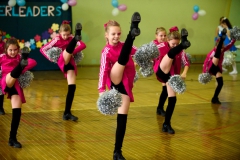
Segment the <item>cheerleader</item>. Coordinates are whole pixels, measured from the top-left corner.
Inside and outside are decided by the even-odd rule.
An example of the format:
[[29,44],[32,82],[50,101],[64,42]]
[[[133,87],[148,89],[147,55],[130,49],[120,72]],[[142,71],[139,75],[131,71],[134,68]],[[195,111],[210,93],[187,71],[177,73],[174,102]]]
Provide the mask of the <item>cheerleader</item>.
[[221,102],[219,100],[218,96],[221,90],[223,85],[222,68],[222,64],[223,60],[224,52],[228,50],[234,45],[235,41],[234,39],[226,46],[224,46],[224,41],[227,35],[227,30],[225,29],[223,29],[221,33],[221,37],[217,40],[216,46],[208,53],[206,58],[204,62],[203,69],[203,73],[209,73],[217,78],[216,79],[216,80],[218,84],[215,90],[213,97],[211,101],[214,104],[221,104]]
[[113,156],[113,160],[125,160],[122,154],[122,150],[121,150],[126,129],[127,118],[128,112],[130,106],[130,102],[134,101],[132,90],[135,73],[136,73],[134,63],[132,57],[136,51],[136,47],[132,46],[136,36],[140,35],[140,29],[137,27],[141,19],[139,12],[135,12],[132,17],[130,30],[125,41],[126,42],[120,42],[121,33],[121,29],[119,23],[115,21],[111,20],[104,25],[105,29],[105,37],[107,41],[106,46],[102,49],[101,59],[98,88],[100,96],[105,92],[106,88],[105,86],[107,85],[109,89],[114,87],[116,89],[121,93],[122,97],[122,105],[118,108],[117,123],[116,133],[115,140],[115,146]]
[[[4,98],[4,94],[0,93],[0,115],[4,115],[5,113],[3,106]],[[1,30],[0,31],[0,55],[4,53],[4,47],[5,43],[2,38],[3,34]],[[0,68],[0,73],[1,71],[1,66]]]
[[2,91],[4,94],[8,94],[8,98],[11,100],[12,110],[12,118],[10,135],[8,144],[16,148],[20,148],[22,147],[21,143],[17,141],[17,131],[19,126],[21,114],[21,111],[22,103],[26,103],[23,90],[20,86],[18,79],[20,75],[33,68],[37,64],[35,60],[28,58],[29,53],[29,49],[27,47],[23,48],[21,56],[20,57],[19,51],[19,47],[17,39],[13,38],[9,38],[5,45],[5,53],[7,54],[1,54],[0,57],[0,64],[2,68],[2,74],[1,85]]
[[76,64],[73,57],[77,55],[80,51],[84,50],[86,47],[85,43],[81,40],[81,35],[82,25],[79,23],[76,24],[75,31],[75,36],[71,35],[71,28],[68,21],[63,21],[63,22],[60,27],[59,31],[59,35],[54,38],[49,42],[43,46],[41,47],[40,52],[49,60],[57,63],[60,69],[64,74],[65,78],[67,78],[68,88],[67,96],[66,97],[65,110],[63,116],[63,120],[68,120],[77,121],[79,117],[72,115],[71,111],[72,103],[74,98],[74,94],[76,89],[76,83],[77,69]]
[[[231,42],[230,33],[230,29],[232,29],[232,26],[229,20],[228,20],[225,16],[221,22],[221,26],[227,30],[227,35],[224,41],[224,45],[226,46]],[[233,71],[228,73],[231,75],[234,75],[238,73],[237,70],[237,68],[235,58],[234,59],[232,62],[232,65]],[[236,53],[235,52],[237,51],[237,47],[236,49],[235,45],[232,45],[229,50],[234,57],[236,56]]]
[[[188,33],[186,29],[182,29],[181,32],[181,36],[178,31],[177,27],[173,27],[171,32],[167,35],[167,42],[163,42],[158,45],[159,51],[160,51],[160,55],[155,62],[153,68],[158,80],[162,83],[165,83],[166,85],[167,94],[164,96],[168,95],[168,104],[165,115],[165,121],[164,121],[162,130],[163,132],[167,132],[170,134],[174,134],[175,132],[170,123],[177,99],[176,94],[170,86],[168,82],[170,78],[170,76],[179,73],[181,68],[181,61],[179,61],[177,57],[180,56],[181,58],[181,52],[185,49],[189,47],[190,47],[190,43],[187,39]],[[181,38],[181,43],[179,44],[180,40]],[[175,70],[177,69],[178,71]]]
[[[181,54],[176,56],[175,59],[175,64],[178,63],[178,65],[174,65],[174,73],[176,74],[180,74],[181,67],[180,69],[179,64],[180,62],[184,67],[184,69],[181,75],[182,78],[185,79],[187,75],[187,70],[188,72],[189,66],[190,64],[185,52],[183,51],[182,50]],[[159,115],[165,116],[166,112],[164,110],[164,104],[167,99],[168,96],[167,91],[166,83],[162,83],[162,90],[161,94],[159,98],[159,101],[156,113]],[[159,48],[161,48],[161,44],[162,42],[166,42],[166,30],[162,27],[158,28],[157,27],[156,34],[156,39],[153,41],[157,46],[159,50],[159,52],[161,52]],[[175,26],[169,29],[170,32],[177,31],[178,31],[178,28]],[[155,61],[154,64],[158,59],[158,58],[153,61]],[[159,80],[160,82],[162,81],[160,80]],[[158,77],[157,78],[158,80]]]

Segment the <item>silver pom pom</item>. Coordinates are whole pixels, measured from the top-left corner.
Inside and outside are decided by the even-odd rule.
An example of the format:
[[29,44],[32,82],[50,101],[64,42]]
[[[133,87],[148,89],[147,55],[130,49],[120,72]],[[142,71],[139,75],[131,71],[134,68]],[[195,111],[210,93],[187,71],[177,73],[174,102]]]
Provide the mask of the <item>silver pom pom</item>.
[[235,56],[232,52],[228,51],[227,51],[225,52],[224,53],[224,58],[222,64],[224,66],[231,66],[234,61],[235,57]]
[[100,96],[97,101],[97,105],[98,109],[102,114],[107,115],[113,115],[118,112],[118,107],[120,107],[122,103],[122,97],[121,93],[120,93],[115,89],[114,88],[112,89],[108,91],[107,91]]
[[181,77],[180,75],[173,75],[173,77],[172,75],[168,81],[169,86],[175,91],[173,92],[176,92],[180,94],[184,93],[184,92],[186,89],[186,85],[184,81]]
[[60,48],[56,47],[54,47],[50,48],[48,51],[47,49],[46,55],[49,59],[51,61],[55,63],[57,63],[58,60],[62,51]]
[[78,64],[84,57],[84,56],[83,52],[78,52],[78,53],[74,55],[74,59],[76,64]]
[[231,29],[230,30],[230,37],[236,40],[240,40],[240,28],[236,26],[235,26]]
[[29,86],[30,86],[30,84],[34,77],[33,73],[29,71],[26,71],[23,75],[22,73],[18,79],[19,83],[21,87],[21,88],[25,88]]
[[0,80],[2,77],[2,70],[0,70]]
[[202,73],[200,74],[199,75],[198,80],[201,84],[205,84],[209,83],[212,79],[212,77],[210,73]]
[[143,77],[149,77],[154,73],[153,68],[153,63],[154,62],[150,61],[146,63],[143,63],[145,64],[141,67],[140,68],[139,70]]
[[152,40],[152,42],[145,44],[139,47],[136,52],[133,58],[134,58],[135,62],[140,66],[142,75],[145,77],[150,76],[150,73],[153,74],[152,64],[152,60],[160,56],[158,55],[160,54],[158,49],[154,42]]
[[134,79],[134,84],[139,78],[139,76],[137,71],[136,71]]
[[159,50],[155,43],[153,41],[149,43],[148,43],[146,47],[146,51],[150,59],[151,60],[152,60],[159,57],[160,53],[159,54]]

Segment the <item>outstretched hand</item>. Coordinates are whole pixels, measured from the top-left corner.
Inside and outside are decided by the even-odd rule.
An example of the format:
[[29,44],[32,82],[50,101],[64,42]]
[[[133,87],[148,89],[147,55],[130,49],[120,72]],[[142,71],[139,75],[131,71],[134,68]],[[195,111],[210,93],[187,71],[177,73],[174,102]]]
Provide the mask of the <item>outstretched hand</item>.
[[181,76],[181,77],[184,81],[186,78],[186,73],[182,73]]

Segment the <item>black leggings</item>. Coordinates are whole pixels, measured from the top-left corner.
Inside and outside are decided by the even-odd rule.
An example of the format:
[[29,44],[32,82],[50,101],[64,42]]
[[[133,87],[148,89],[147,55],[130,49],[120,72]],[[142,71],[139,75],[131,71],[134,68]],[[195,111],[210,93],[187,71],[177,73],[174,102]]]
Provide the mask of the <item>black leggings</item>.
[[64,65],[64,71],[67,72],[69,70],[74,70],[74,67],[70,62],[66,65]]
[[210,68],[209,72],[213,75],[214,75],[215,77],[218,72],[222,73],[222,72],[219,67],[220,66],[217,66],[213,63]]
[[159,65],[157,72],[156,73],[156,74],[158,78],[159,78],[165,83],[169,80],[171,75],[169,74],[171,73],[165,74],[161,69]]
[[14,86],[10,88],[8,87],[5,88],[7,89],[3,90],[8,93],[10,97],[13,95],[18,95],[18,93]]
[[112,81],[111,84],[111,88],[113,88],[114,87],[117,91],[118,89],[118,93],[119,92],[122,94],[128,95],[126,91],[122,81],[117,85],[115,85]]

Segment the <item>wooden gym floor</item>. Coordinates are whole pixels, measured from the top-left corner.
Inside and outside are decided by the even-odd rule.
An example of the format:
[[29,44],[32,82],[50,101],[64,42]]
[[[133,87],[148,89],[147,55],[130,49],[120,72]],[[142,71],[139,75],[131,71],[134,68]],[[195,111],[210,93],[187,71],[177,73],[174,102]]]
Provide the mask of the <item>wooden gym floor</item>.
[[[131,107],[129,113],[125,138],[123,145],[123,154],[127,160],[160,160],[164,159],[177,160],[182,159],[199,160],[226,159],[233,160],[240,159],[240,75],[231,76],[227,73],[223,73],[224,85],[219,97],[222,105],[212,105],[210,101],[216,86],[216,82],[214,78],[208,85],[202,85],[197,81],[198,75],[201,71],[201,65],[193,64],[190,69],[186,80],[187,90],[184,94],[177,96],[177,104],[172,119],[172,127],[176,130],[176,135],[170,135],[162,132],[161,129],[164,118],[160,116],[156,115],[156,108],[162,88],[160,83],[156,80],[154,76],[147,78],[141,77],[136,83],[134,89],[135,102],[131,103]],[[37,71],[33,72],[36,77],[29,88],[25,89],[25,94],[27,103],[23,105],[22,114],[20,125],[18,132],[18,139],[22,144],[24,148],[19,149],[8,146],[8,141],[11,119],[11,110],[10,101],[5,98],[4,106],[6,114],[0,117],[0,160],[96,160],[111,160],[113,153],[116,123],[116,116],[105,116],[100,114],[96,107],[96,103],[98,96],[97,88],[99,67],[79,67],[79,74],[77,78],[77,87],[72,109],[73,114],[79,117],[79,122],[65,121],[61,120],[64,108],[67,89],[67,83],[60,71]],[[238,71],[240,71],[240,66],[238,63]]]

